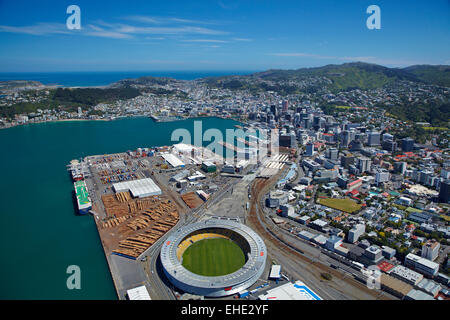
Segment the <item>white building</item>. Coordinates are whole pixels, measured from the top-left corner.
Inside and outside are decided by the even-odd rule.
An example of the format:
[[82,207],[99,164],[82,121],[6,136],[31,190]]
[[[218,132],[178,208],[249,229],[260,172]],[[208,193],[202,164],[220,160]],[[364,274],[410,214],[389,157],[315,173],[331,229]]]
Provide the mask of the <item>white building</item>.
[[408,283],[415,286],[416,285],[423,279],[423,275],[420,274],[410,269],[400,265],[398,265],[389,271],[389,275],[399,279]]
[[390,173],[386,170],[381,170],[377,172],[375,177],[375,181],[377,185],[384,182],[388,182],[390,179]]
[[438,256],[439,255],[440,243],[438,242],[434,239],[430,240],[428,240],[422,247],[422,249],[421,256],[431,261],[434,261]]
[[409,253],[405,258],[405,266],[410,267],[423,274],[431,277],[435,276],[438,273],[439,269],[439,264],[433,262],[427,259],[418,256],[411,253]]
[[294,283],[289,282],[275,288],[269,290],[264,294],[257,296],[261,300],[321,300],[323,299],[319,296],[302,282],[298,280]]
[[350,229],[348,236],[348,241],[351,243],[355,243],[357,240],[358,242],[359,237],[364,234],[365,230],[365,225],[363,224],[357,224],[359,225],[355,225],[352,229]]
[[178,157],[173,154],[169,153],[161,153],[161,155],[165,161],[167,161],[171,166],[175,168],[178,167],[184,167],[185,165],[185,163],[178,158]]
[[161,190],[151,178],[144,178],[146,179],[141,179],[130,181],[126,181],[113,184],[113,188],[116,193],[122,192],[129,191],[133,197],[142,198],[162,194]]

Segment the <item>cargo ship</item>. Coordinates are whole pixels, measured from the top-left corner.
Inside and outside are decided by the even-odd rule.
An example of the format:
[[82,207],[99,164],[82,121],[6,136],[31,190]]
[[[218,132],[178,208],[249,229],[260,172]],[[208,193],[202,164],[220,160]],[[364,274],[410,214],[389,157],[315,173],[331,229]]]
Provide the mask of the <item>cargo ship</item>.
[[83,162],[80,163],[78,160],[72,160],[68,166],[71,174],[72,179],[74,182],[82,180],[85,178],[89,176],[89,172]]
[[91,209],[92,208],[92,204],[85,181],[84,180],[74,181],[74,186],[77,203],[78,210],[79,214],[83,215],[88,213]]

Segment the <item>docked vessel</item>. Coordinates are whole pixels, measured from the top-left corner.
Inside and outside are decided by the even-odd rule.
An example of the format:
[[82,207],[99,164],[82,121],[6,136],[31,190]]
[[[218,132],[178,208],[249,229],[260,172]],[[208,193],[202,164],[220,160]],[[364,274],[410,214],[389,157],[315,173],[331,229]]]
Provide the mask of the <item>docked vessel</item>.
[[92,204],[85,181],[84,180],[74,181],[74,186],[76,197],[79,214],[86,214],[91,210],[92,206]]
[[80,181],[89,176],[89,172],[87,168],[82,161],[81,163],[77,160],[73,160],[70,162],[69,169],[73,181]]

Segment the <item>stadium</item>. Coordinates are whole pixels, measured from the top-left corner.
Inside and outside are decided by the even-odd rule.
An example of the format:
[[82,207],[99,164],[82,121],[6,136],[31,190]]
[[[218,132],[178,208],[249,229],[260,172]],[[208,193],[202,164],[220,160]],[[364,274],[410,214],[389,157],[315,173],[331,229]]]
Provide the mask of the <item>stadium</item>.
[[264,271],[267,252],[263,240],[252,230],[248,227],[235,221],[216,218],[211,219],[182,227],[173,233],[164,243],[160,255],[164,273],[173,285],[184,292],[207,297],[220,297],[234,294],[247,288],[257,281]]

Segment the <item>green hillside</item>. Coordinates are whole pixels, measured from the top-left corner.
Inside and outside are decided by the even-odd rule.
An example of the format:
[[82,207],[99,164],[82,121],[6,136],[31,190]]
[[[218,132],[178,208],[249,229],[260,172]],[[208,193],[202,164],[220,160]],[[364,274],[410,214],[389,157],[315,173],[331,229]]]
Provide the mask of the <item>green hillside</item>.
[[409,73],[413,74],[419,79],[425,82],[432,84],[450,87],[450,66],[440,65],[433,66],[431,65],[415,65],[402,69]]

